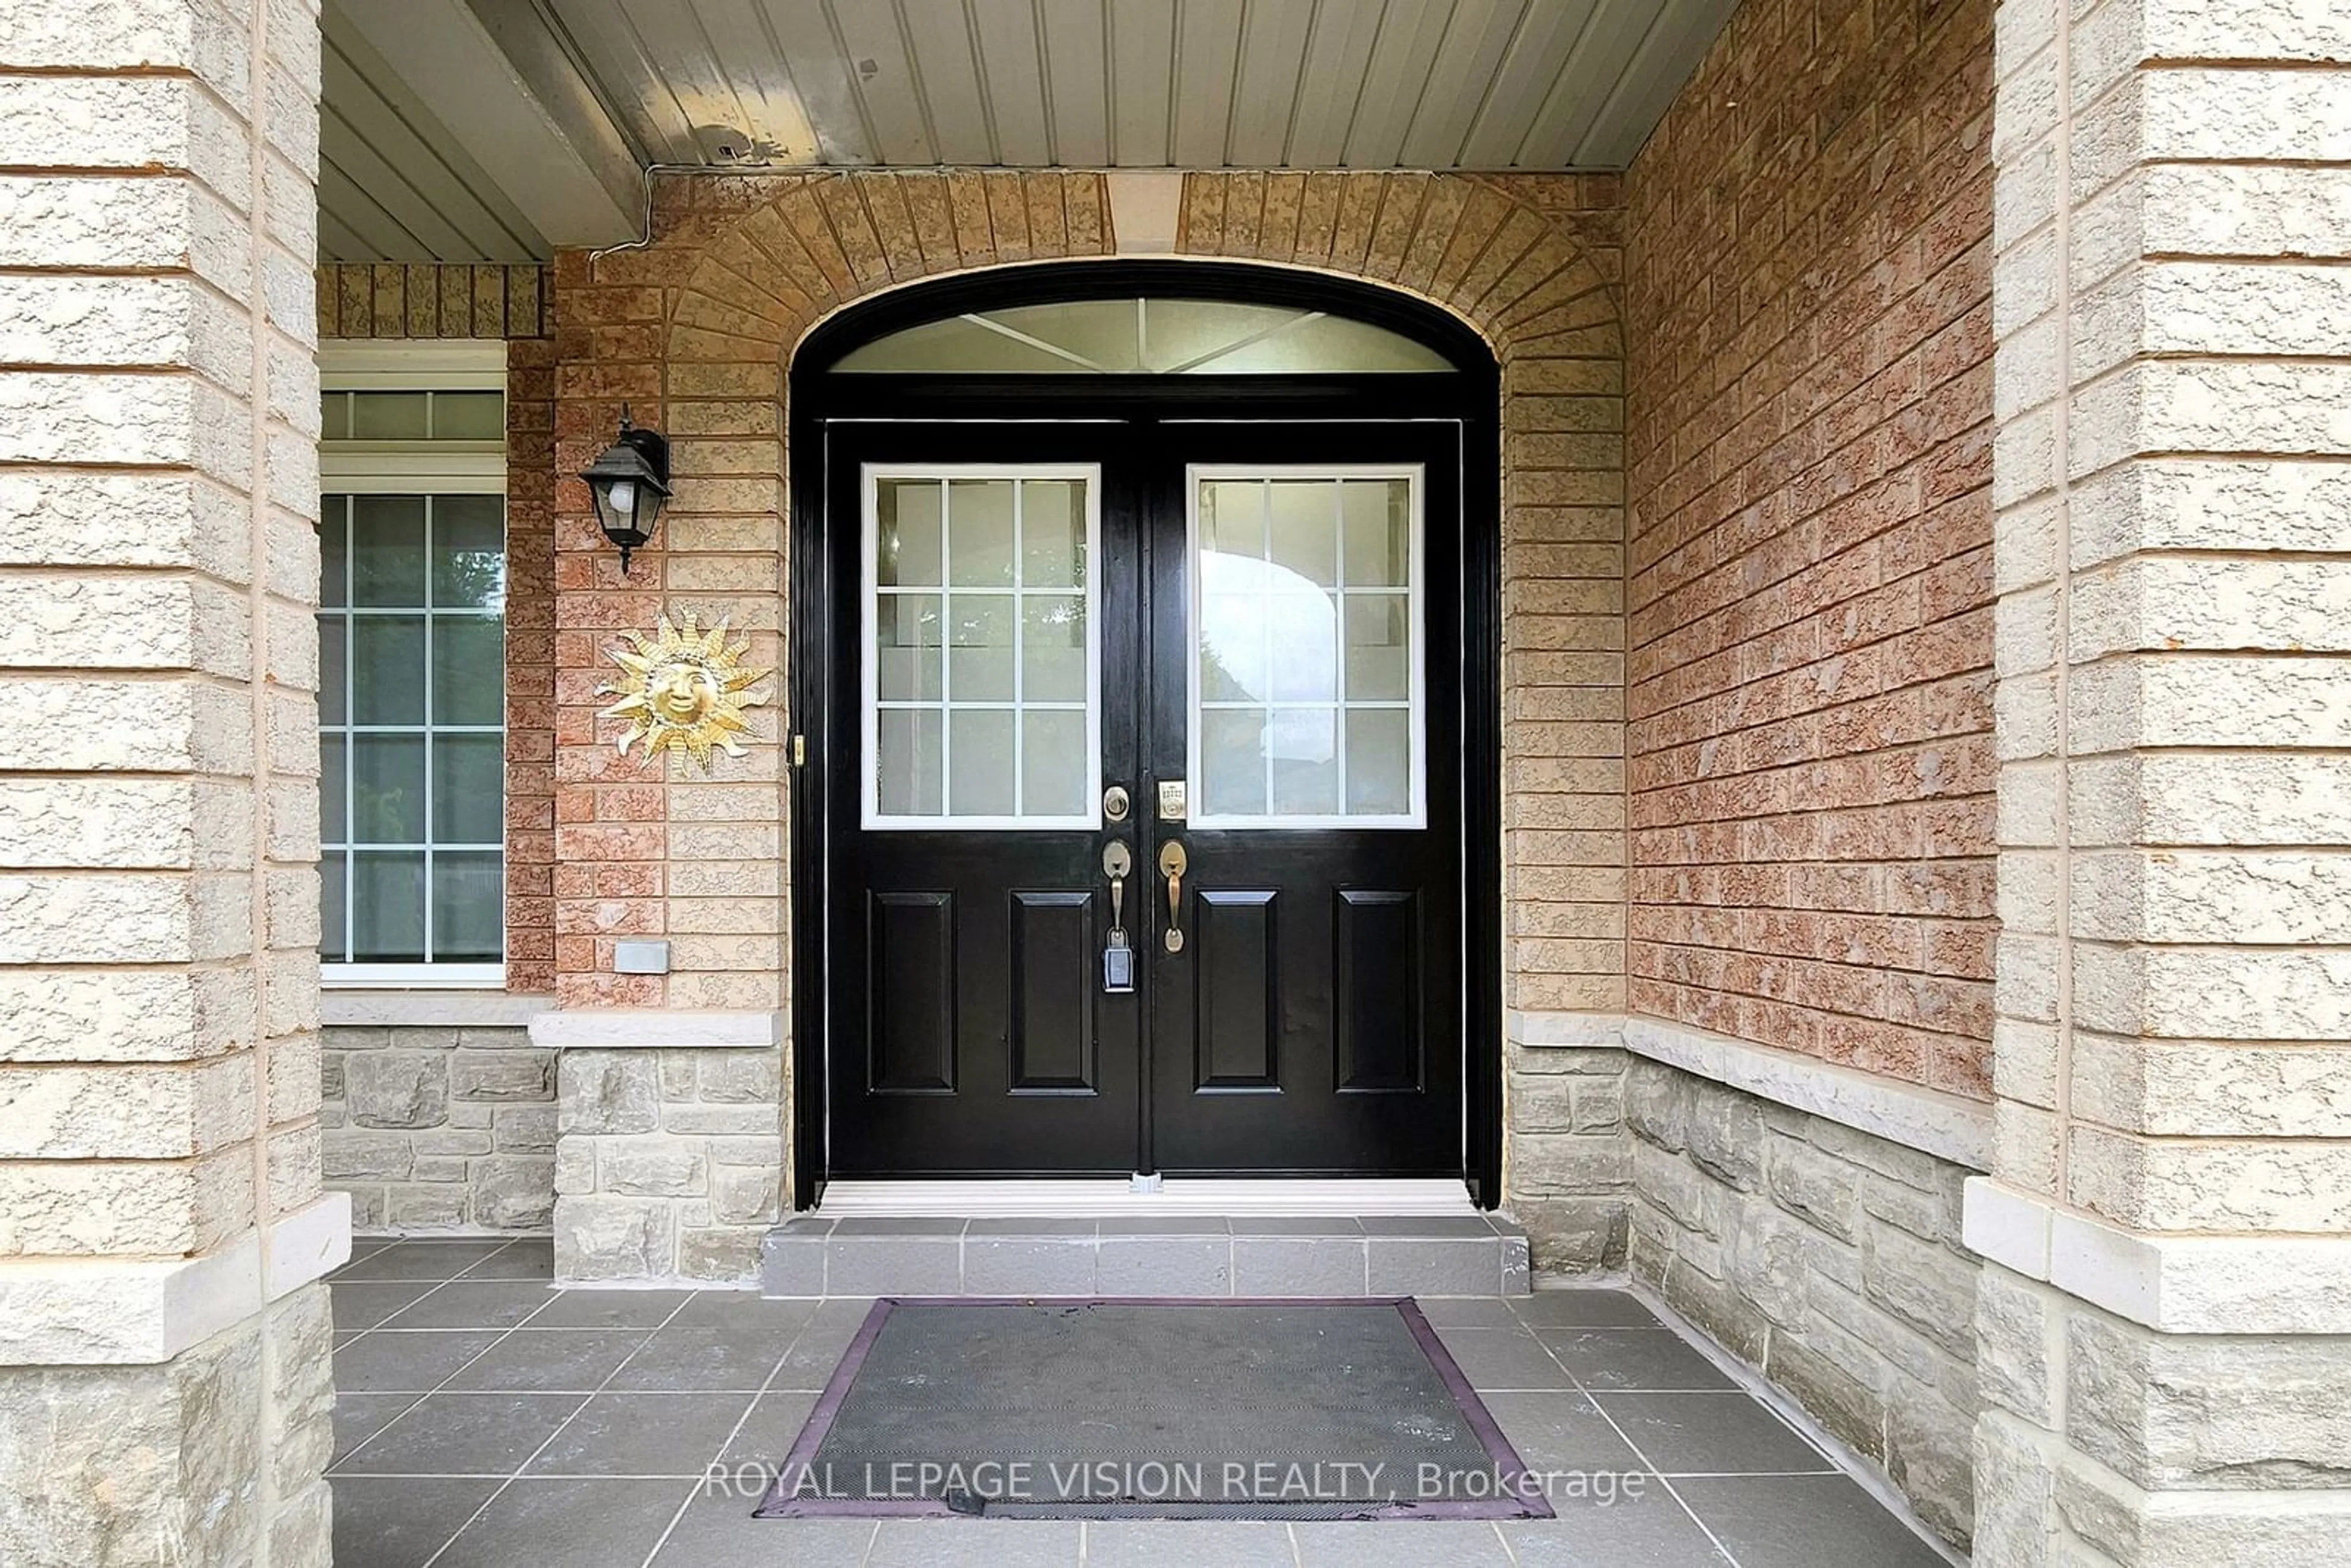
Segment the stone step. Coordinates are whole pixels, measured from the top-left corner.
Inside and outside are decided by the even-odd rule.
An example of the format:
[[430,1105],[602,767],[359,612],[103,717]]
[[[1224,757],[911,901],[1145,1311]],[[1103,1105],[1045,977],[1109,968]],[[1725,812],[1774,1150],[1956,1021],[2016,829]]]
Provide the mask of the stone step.
[[1525,1294],[1531,1287],[1527,1238],[1516,1222],[1499,1214],[1340,1217],[968,1218],[957,1216],[799,1216],[770,1230],[763,1248],[762,1290],[769,1297],[859,1296],[1329,1297]]

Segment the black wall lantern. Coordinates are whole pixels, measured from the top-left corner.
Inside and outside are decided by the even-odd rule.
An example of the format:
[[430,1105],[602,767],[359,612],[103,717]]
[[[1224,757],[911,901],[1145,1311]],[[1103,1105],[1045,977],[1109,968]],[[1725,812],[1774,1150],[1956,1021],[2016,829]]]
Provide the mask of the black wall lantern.
[[620,550],[622,573],[627,571],[631,552],[650,542],[662,508],[671,493],[668,443],[657,431],[632,426],[624,404],[618,438],[580,476],[590,485],[601,530]]

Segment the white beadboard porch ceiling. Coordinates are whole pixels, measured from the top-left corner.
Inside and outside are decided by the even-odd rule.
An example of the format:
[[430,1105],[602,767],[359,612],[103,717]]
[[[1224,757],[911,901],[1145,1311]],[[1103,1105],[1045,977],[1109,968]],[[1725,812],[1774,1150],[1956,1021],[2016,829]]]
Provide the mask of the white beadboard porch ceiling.
[[661,163],[728,162],[720,147],[747,145],[753,162],[859,165],[1618,168],[1637,150],[1732,7],[1729,0],[541,0],[571,39],[632,139]]
[[605,245],[633,232],[640,166],[1390,167],[1550,170],[1623,168],[1648,135],[1732,10],[1737,0],[326,0],[328,60],[322,133],[321,249],[326,259],[493,261],[547,254],[551,245]]
[[322,14],[320,161],[319,178],[320,246],[323,260],[440,260],[492,263],[524,263],[549,254],[549,241],[355,25],[347,9],[330,5]]

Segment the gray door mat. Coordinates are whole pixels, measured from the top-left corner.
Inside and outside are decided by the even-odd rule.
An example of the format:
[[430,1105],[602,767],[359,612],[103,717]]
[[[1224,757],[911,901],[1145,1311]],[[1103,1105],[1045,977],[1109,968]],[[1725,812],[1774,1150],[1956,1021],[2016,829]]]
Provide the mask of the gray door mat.
[[998,1517],[1253,1520],[1551,1517],[1541,1490],[1411,1299],[1155,1301],[1139,1299],[1019,1301],[884,1298],[874,1304],[756,1511],[760,1518],[985,1514]]

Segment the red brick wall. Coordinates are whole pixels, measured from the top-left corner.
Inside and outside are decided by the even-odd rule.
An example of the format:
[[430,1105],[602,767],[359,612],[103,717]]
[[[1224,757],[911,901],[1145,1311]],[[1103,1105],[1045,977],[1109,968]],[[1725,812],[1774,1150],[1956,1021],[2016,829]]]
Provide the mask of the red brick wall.
[[1991,117],[1991,0],[1747,0],[1626,176],[1628,410],[1628,999],[1641,1011],[1979,1097],[1989,1093],[1992,936]]
[[508,344],[507,426],[507,774],[506,808],[507,989],[546,994],[555,989],[553,865],[555,855],[554,701],[554,475],[555,343],[549,338],[511,339]]
[[[641,751],[623,758],[598,727],[596,713],[612,700],[598,691],[614,674],[607,654],[624,631],[651,632],[666,608],[670,547],[692,524],[679,506],[665,512],[652,547],[634,555],[627,575],[595,522],[589,489],[576,476],[612,440],[623,411],[674,437],[681,431],[664,413],[662,346],[667,287],[680,281],[692,261],[659,249],[632,249],[591,261],[581,253],[562,253],[555,267],[557,512],[553,537],[556,596],[554,945],[558,1000],[565,1007],[659,1006],[668,999],[666,977],[613,974],[613,945],[622,938],[666,936],[668,828],[664,812],[664,768],[646,767]],[[777,390],[772,371],[758,391],[772,399]],[[747,597],[774,583],[746,581]]]

